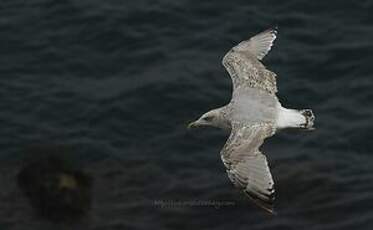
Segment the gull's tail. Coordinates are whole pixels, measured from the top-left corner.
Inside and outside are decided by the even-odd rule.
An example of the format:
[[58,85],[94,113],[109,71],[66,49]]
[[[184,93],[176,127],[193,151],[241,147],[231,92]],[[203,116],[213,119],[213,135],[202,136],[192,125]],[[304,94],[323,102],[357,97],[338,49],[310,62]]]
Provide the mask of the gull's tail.
[[305,122],[302,128],[303,128],[307,129],[312,130],[314,129],[313,124],[314,126],[314,121],[315,117],[311,109],[303,109],[305,110],[301,110],[300,113],[304,116],[305,120]]
[[313,113],[312,110],[308,109],[299,110],[295,109],[289,109],[285,108],[280,105],[278,108],[277,117],[276,123],[277,129],[292,128],[300,128],[309,130],[313,130],[314,120],[315,118]]

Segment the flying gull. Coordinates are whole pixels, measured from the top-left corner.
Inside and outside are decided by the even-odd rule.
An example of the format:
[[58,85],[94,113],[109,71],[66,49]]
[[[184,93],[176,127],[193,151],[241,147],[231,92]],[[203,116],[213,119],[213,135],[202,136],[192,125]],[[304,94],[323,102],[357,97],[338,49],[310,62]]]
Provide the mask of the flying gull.
[[284,108],[277,97],[276,74],[269,70],[260,62],[270,50],[278,32],[272,28],[256,35],[248,40],[243,41],[229,51],[224,57],[222,63],[228,72],[233,83],[233,90],[231,102],[224,106],[210,111],[204,114],[197,120],[189,124],[189,128],[204,126],[212,126],[232,131],[221,152],[221,158],[225,166],[229,178],[235,186],[240,189],[259,206],[272,213],[275,194],[274,184],[266,158],[259,149],[265,139],[273,135],[278,131],[287,128],[313,129],[314,115],[310,109],[297,110]]

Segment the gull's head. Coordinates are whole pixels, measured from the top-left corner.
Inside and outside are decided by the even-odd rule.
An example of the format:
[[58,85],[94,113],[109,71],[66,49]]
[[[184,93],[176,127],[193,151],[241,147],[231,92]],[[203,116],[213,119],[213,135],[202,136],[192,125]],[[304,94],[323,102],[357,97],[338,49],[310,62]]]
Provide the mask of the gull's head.
[[230,127],[228,123],[224,118],[223,114],[222,113],[222,108],[218,108],[220,109],[215,109],[208,112],[204,114],[198,119],[196,121],[192,122],[188,125],[188,128],[195,128],[203,126],[209,126],[221,128],[225,129],[228,128]]
[[215,126],[214,123],[216,121],[217,117],[217,111],[216,113],[215,109],[204,114],[198,119],[196,121],[192,122],[188,125],[188,128],[196,128],[202,126]]

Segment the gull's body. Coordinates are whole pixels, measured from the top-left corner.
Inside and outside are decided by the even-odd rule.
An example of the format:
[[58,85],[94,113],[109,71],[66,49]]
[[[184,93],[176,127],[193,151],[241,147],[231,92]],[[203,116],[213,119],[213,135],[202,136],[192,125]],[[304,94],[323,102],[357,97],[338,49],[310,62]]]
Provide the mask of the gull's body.
[[212,110],[204,114],[196,121],[190,124],[191,127],[203,126],[213,126],[232,131],[221,153],[221,157],[225,166],[229,177],[233,184],[244,191],[254,202],[268,211],[272,212],[275,191],[273,181],[266,158],[259,150],[259,148],[267,137],[274,135],[276,131],[286,128],[295,128],[312,129],[314,118],[311,110],[303,110],[287,109],[282,106],[276,95],[277,90],[276,83],[276,74],[266,69],[260,61],[270,50],[277,33],[275,30],[267,30],[257,35],[246,41],[240,43],[229,51],[223,58],[223,64],[229,73],[233,83],[233,89],[232,98],[229,104],[220,108]]

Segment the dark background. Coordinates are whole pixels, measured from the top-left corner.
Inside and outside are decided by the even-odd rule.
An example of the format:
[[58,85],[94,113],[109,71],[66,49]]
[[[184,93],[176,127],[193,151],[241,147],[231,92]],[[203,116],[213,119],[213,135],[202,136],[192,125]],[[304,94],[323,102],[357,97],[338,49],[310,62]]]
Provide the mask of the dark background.
[[[62,1],[40,0],[29,1],[2,0],[0,7],[0,229],[259,229],[372,229],[373,221],[372,131],[373,67],[373,1],[311,1],[307,0],[271,1],[189,1],[185,0],[131,1],[66,0]],[[213,129],[205,129],[194,132],[187,132],[186,124],[208,110],[228,103],[231,95],[231,82],[221,63],[222,56],[234,45],[261,31],[278,25],[279,34],[274,47],[263,63],[278,74],[279,97],[283,105],[292,108],[312,108],[316,116],[316,132],[283,132],[267,140],[263,148],[270,162],[277,190],[276,216],[270,216],[245,199],[231,184],[218,154],[229,134]],[[92,208],[84,218],[71,223],[55,223],[44,219],[37,214],[17,186],[15,178],[21,167],[23,156],[29,154],[23,150],[32,144],[47,145],[66,145],[73,149],[68,155],[94,178]],[[162,208],[153,203],[158,200],[169,201],[234,201],[234,206],[223,207],[183,205]]]

